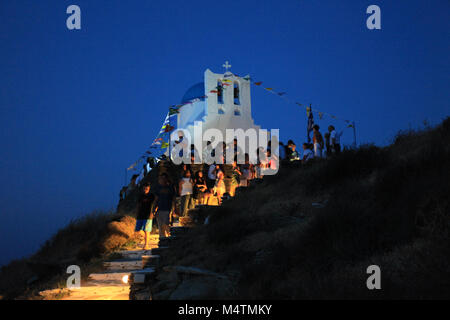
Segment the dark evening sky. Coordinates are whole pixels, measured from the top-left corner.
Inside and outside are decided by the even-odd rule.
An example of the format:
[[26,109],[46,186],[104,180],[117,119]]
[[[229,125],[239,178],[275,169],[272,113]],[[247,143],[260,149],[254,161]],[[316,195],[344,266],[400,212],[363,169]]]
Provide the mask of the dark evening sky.
[[[0,1],[0,183],[0,264],[31,253],[55,232],[71,220],[94,210],[110,210],[117,204],[119,190],[124,182],[124,170],[142,154],[157,134],[169,106],[178,102],[190,86],[202,80],[204,70],[209,67],[214,73],[223,72],[222,64],[229,59],[234,73],[251,76],[278,90],[287,92],[290,99],[310,104],[315,108],[356,122],[359,143],[389,144],[400,129],[421,128],[425,119],[432,125],[439,123],[449,112],[450,1],[446,0],[374,1],[297,0],[285,1],[120,1],[53,0],[38,1]],[[252,111],[255,122],[265,128],[279,128],[281,140],[293,139],[298,145],[305,140],[306,111],[254,86],[252,90]],[[71,3],[81,7],[81,30],[71,31],[66,28],[66,9]],[[381,7],[382,30],[368,30],[366,8],[373,3]],[[328,117],[317,122],[324,128],[330,123],[340,128],[345,125]],[[343,137],[344,145],[352,142],[352,132],[347,129]]]

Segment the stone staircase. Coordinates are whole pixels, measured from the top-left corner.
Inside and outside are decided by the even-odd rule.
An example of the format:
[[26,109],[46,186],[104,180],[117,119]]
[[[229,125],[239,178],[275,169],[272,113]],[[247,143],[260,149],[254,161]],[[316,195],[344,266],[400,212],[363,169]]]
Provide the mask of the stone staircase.
[[45,299],[55,299],[56,296],[60,300],[129,300],[130,292],[130,286],[134,283],[144,283],[147,276],[155,271],[155,267],[159,257],[152,254],[152,250],[158,247],[159,242],[158,235],[151,235],[150,244],[151,250],[143,250],[139,248],[132,248],[115,252],[116,259],[103,262],[103,267],[104,271],[90,274],[87,281],[82,281],[80,288],[76,289],[57,289],[42,291],[39,294]]
[[130,299],[135,300],[184,300],[212,298],[219,296],[224,296],[222,290],[231,290],[230,279],[226,276],[194,267],[177,265],[172,256],[173,251],[182,241],[188,231],[192,228],[199,225],[205,224],[208,219],[207,215],[211,211],[205,210],[211,206],[199,205],[189,211],[187,217],[179,217],[179,223],[170,228],[170,237],[159,239],[158,247],[151,250],[151,256],[142,256],[143,266],[153,268],[154,272],[148,274],[137,282],[135,278],[130,287]]
[[82,281],[80,288],[76,289],[57,289],[41,291],[39,294],[45,299],[72,300],[148,300],[153,298],[149,288],[149,284],[155,282],[161,262],[161,258],[168,253],[170,247],[192,227],[202,223],[206,219],[202,213],[205,206],[200,205],[195,208],[190,210],[187,217],[181,217],[170,229],[171,236],[166,238],[159,238],[158,234],[151,235],[150,242],[150,250],[145,250],[138,248],[130,248],[126,250],[117,251],[114,253],[115,259],[103,262],[103,271],[89,274],[87,281]]

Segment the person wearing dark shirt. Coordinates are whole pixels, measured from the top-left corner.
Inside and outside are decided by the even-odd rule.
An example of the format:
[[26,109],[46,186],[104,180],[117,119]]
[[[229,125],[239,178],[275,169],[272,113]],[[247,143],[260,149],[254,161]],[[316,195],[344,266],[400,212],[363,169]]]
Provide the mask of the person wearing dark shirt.
[[145,237],[144,250],[149,250],[149,237],[151,230],[152,232],[153,207],[155,196],[150,193],[150,186],[147,182],[143,187],[143,193],[140,195],[137,206],[137,213],[135,231],[138,232],[144,233]]
[[155,189],[154,193],[155,193],[156,212],[156,217],[159,229],[159,237],[170,237],[169,229],[170,219],[170,214],[173,209],[175,194],[174,186],[170,182],[167,173],[162,173],[158,178],[158,184]]
[[196,174],[194,181],[194,199],[198,201],[199,204],[208,204],[209,196],[210,194],[202,171],[198,171]]

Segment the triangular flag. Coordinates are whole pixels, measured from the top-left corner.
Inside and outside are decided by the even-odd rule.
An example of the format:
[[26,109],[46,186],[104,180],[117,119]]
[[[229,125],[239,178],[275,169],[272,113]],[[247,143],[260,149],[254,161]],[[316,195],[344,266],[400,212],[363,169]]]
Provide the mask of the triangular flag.
[[262,84],[264,82],[254,82],[254,84],[258,86]]
[[163,149],[169,147],[169,143],[168,142],[164,142],[163,144],[162,142],[161,149]]
[[178,109],[174,108],[169,108],[169,115],[179,114],[177,113],[179,113]]
[[164,132],[170,132],[174,130],[174,127],[170,125],[167,125],[165,128]]
[[281,92],[277,94],[280,96],[281,96],[287,93],[285,92]]
[[272,91],[274,89],[272,88],[263,88],[269,91]]
[[137,160],[136,162],[131,165],[131,166],[127,168],[128,171],[133,169],[137,164]]

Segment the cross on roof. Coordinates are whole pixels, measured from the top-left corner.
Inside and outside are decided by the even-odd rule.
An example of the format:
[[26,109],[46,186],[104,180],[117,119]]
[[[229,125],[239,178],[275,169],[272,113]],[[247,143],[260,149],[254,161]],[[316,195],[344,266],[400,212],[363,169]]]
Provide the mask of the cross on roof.
[[223,67],[227,70],[225,71],[228,72],[228,69],[232,67],[232,64],[231,66],[227,60],[224,65],[223,63]]

